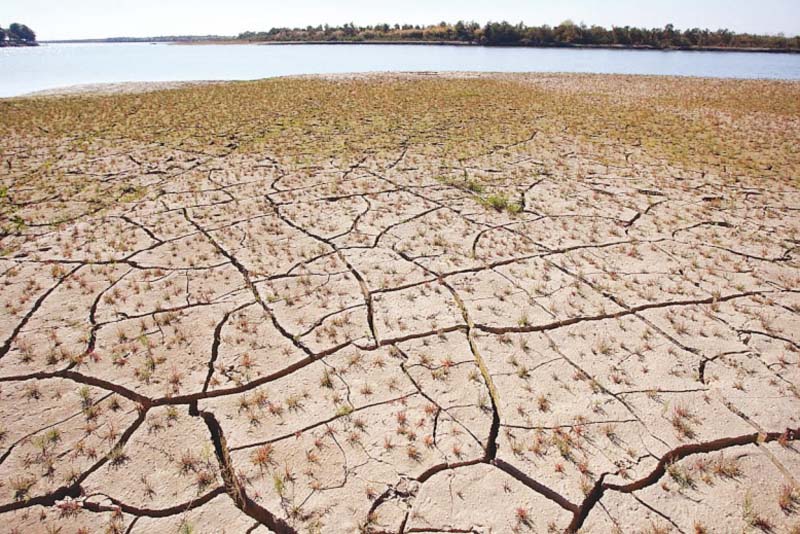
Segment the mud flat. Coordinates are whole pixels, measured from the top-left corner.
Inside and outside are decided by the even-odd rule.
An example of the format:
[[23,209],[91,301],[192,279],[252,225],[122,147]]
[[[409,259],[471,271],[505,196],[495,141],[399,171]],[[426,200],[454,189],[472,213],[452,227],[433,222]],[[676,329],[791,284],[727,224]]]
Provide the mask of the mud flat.
[[0,100],[0,301],[0,520],[9,532],[428,532],[800,532],[800,180],[800,83],[585,75],[486,75],[430,73],[289,78],[131,93]]
[[198,81],[196,82],[126,82],[116,83],[82,84],[43,90],[30,93],[22,96],[27,97],[66,96],[91,95],[95,96],[100,95],[129,94],[152,92],[204,85],[221,82],[205,81]]

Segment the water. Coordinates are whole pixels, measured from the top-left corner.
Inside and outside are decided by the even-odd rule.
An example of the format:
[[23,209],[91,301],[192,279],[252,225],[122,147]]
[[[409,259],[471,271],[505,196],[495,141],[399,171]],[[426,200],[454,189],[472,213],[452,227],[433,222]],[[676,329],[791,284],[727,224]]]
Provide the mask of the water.
[[800,54],[619,50],[591,49],[488,48],[467,46],[375,45],[203,45],[192,46],[140,43],[118,44],[45,44],[36,48],[0,48],[0,96],[13,96],[40,90],[79,84],[134,81],[238,80],[294,74],[383,71],[491,71],[514,72],[580,72],[700,76],[732,78],[800,79]]

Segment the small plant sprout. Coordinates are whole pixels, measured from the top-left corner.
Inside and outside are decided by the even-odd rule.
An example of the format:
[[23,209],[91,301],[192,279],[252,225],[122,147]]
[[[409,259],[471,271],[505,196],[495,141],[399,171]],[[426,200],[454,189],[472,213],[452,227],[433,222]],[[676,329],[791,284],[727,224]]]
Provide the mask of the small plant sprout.
[[273,457],[274,447],[270,444],[266,444],[257,448],[251,455],[251,462],[263,473],[264,469],[273,464]]
[[515,519],[518,524],[528,527],[531,525],[531,520],[529,510],[523,507],[519,507],[515,509]]

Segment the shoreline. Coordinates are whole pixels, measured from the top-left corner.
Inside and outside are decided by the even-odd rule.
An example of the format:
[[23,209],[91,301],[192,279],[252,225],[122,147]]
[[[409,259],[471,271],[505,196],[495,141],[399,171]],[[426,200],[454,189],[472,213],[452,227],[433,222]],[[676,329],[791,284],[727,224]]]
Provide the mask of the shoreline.
[[[648,46],[598,45],[541,45],[519,44],[489,45],[471,42],[443,41],[390,41],[371,40],[367,41],[248,41],[241,43],[232,42],[227,44],[287,45],[301,45],[305,44],[318,45],[374,45],[457,46],[491,48],[528,48],[535,49],[616,50],[647,51],[657,51],[670,52],[677,51],[700,52],[727,52],[800,54],[800,49],[743,48],[711,47],[667,47],[663,48]],[[169,44],[201,45],[205,42],[173,42]]]
[[209,85],[229,83],[237,83],[237,80],[196,80],[194,81],[162,81],[120,82],[78,84],[35,91],[16,96],[0,98],[2,100],[21,98],[62,97],[71,96],[99,96],[121,94],[136,94],[167,90],[172,90],[201,85]]
[[540,78],[589,77],[607,78],[605,77],[644,79],[654,78],[741,82],[768,82],[800,84],[800,80],[787,79],[783,80],[750,78],[746,79],[643,74],[575,73],[571,72],[516,72],[448,71],[370,71],[364,72],[299,74],[283,75],[247,80],[140,81],[79,84],[40,90],[9,97],[0,97],[0,101],[14,99],[70,97],[83,96],[104,96],[124,94],[136,94],[181,89],[196,86],[237,84],[279,79],[303,79],[312,78],[336,80],[405,79],[407,80],[439,78],[441,79],[514,78],[525,76]]
[[800,54],[800,49],[721,47],[708,46],[696,47],[657,47],[644,45],[638,46],[615,45],[559,44],[548,45],[534,44],[502,44],[490,45],[473,42],[459,41],[380,40],[344,41],[267,41],[235,39],[205,40],[153,40],[141,39],[119,40],[89,39],[87,40],[63,40],[39,41],[44,44],[160,44],[189,46],[198,45],[258,45],[271,46],[286,45],[290,46],[307,45],[362,45],[415,46],[447,46],[466,47],[555,49],[656,51],[669,52],[681,51],[686,52],[724,52],[786,54]]
[[19,48],[36,47],[40,46],[40,42],[27,42],[9,41],[0,42],[0,48]]

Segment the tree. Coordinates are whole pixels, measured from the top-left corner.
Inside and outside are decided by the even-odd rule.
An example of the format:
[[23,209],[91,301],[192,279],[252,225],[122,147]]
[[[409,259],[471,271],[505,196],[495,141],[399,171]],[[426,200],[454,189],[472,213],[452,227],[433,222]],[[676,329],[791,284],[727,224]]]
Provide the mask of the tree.
[[0,28],[0,43],[3,43],[6,39],[6,33],[4,29]]
[[455,26],[455,30],[457,39],[462,40],[468,40],[468,36],[465,25],[463,21],[459,20]]
[[22,37],[24,41],[29,42],[36,42],[36,36],[35,32],[26,25],[22,25]]
[[563,43],[574,43],[578,39],[579,29],[574,22],[568,19],[555,28],[555,36],[557,41]]
[[27,26],[23,24],[16,23],[12,23],[8,29],[8,35],[10,39],[15,40],[32,43],[36,41],[36,37],[34,32]]
[[520,40],[520,32],[518,27],[513,26],[504,20],[503,22],[499,23],[488,22],[484,28],[484,40],[485,44],[494,45],[502,45],[517,44]]
[[466,23],[460,20],[456,24],[454,27],[455,35],[456,39],[462,41],[472,41],[476,39],[475,32],[481,28],[477,23],[473,22]]
[[623,27],[617,27],[612,27],[613,39],[613,44],[624,45],[631,45],[630,30],[629,26]]

